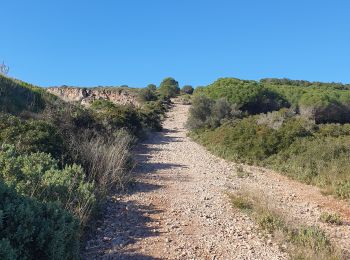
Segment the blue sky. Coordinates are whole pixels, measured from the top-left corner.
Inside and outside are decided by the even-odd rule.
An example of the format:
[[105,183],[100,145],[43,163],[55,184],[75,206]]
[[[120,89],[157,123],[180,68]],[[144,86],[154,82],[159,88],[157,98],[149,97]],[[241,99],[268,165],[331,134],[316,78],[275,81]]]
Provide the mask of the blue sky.
[[59,85],[63,84],[85,86],[126,84],[130,86],[141,87],[151,83],[158,84],[164,77],[171,76],[177,79],[180,84],[206,85],[221,77],[236,77],[246,79],[258,79],[266,77],[283,77],[321,81],[350,82],[350,1],[344,0],[278,0],[247,0],[243,1],[225,0],[86,0],[1,0],[0,63],[3,59],[10,67],[10,76],[42,86]]

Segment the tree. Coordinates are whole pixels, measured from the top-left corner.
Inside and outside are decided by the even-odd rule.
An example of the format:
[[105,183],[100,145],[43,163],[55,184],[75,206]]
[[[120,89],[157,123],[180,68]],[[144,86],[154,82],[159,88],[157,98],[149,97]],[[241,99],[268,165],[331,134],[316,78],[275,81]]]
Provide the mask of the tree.
[[155,84],[148,84],[147,87],[147,89],[152,90],[150,91],[155,92],[157,88]]
[[141,89],[139,93],[139,98],[141,102],[153,101],[157,100],[156,87],[154,84],[150,84],[145,88]]
[[188,94],[192,95],[191,94],[193,93],[194,89],[191,85],[186,85],[182,87],[182,92]]
[[168,77],[163,80],[160,85],[159,91],[161,94],[162,95],[169,98],[174,97],[178,94],[179,94],[180,91],[178,82],[174,79],[170,77]]

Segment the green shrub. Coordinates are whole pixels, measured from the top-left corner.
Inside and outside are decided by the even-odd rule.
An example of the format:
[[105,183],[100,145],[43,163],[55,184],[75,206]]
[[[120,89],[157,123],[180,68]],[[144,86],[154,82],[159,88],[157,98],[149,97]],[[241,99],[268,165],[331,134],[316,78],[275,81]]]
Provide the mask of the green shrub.
[[149,89],[153,92],[156,92],[157,88],[158,87],[154,84],[148,84],[147,87]]
[[129,106],[125,106],[117,105],[109,101],[105,100],[97,100],[92,103],[91,107],[95,112],[95,120],[101,123],[103,128],[107,130],[110,134],[117,130],[123,128],[128,130],[132,133],[136,135],[142,131],[142,127],[141,121],[136,110]]
[[58,170],[57,161],[48,154],[42,153],[33,153],[29,155],[21,155],[17,154],[13,146],[3,145],[0,151],[0,177],[3,182],[11,187],[15,188],[17,192],[28,197],[32,197],[44,202],[59,202],[64,208],[69,210],[80,218],[81,222],[85,222],[89,216],[91,208],[95,204],[94,184],[87,181],[84,173],[81,167],[76,165],[66,166],[61,170]]
[[139,90],[138,97],[141,102],[154,101],[158,99],[155,86],[153,85],[151,85],[147,87]]
[[143,125],[143,130],[147,129],[159,131],[162,130],[162,121],[164,114],[161,112],[156,108],[149,106],[148,107],[144,107],[143,109],[139,111],[139,116],[141,121],[142,127]]
[[309,248],[316,252],[321,251],[325,249],[330,247],[330,243],[328,239],[323,231],[317,227],[313,226],[315,227],[309,227],[301,228],[292,232],[290,238],[293,242],[293,243],[301,245],[301,246]]
[[268,126],[268,124],[259,122],[259,117],[248,117],[241,120],[237,120],[232,123],[225,124],[218,128],[212,131],[208,131],[200,133],[197,140],[208,146],[214,152],[226,158],[244,162],[257,163],[286,148],[298,138],[307,136],[312,134],[311,133],[309,122],[301,118],[300,119],[294,118],[288,119],[276,130]]
[[199,95],[199,96],[194,97],[192,101],[192,105],[189,111],[189,116],[186,125],[189,129],[196,129],[205,127],[209,125],[209,121],[213,104],[214,104],[214,101],[203,95]]
[[259,226],[264,230],[270,233],[274,233],[273,232],[278,230],[282,230],[285,228],[285,224],[281,217],[279,216],[275,213],[268,210],[262,210],[262,209],[256,214],[255,218]]
[[230,194],[229,197],[233,206],[241,210],[247,211],[251,211],[253,208],[253,204],[250,198],[243,196],[245,195],[239,194]]
[[250,114],[254,114],[263,113],[270,111],[278,110],[283,107],[289,107],[289,103],[278,93],[270,90],[264,87],[264,86],[253,81],[245,81],[233,78],[221,78],[216,81],[212,84],[207,87],[203,88],[197,88],[194,93],[197,94],[203,94],[215,100],[221,98],[225,98],[232,104],[236,104],[241,111],[246,111]]
[[177,81],[174,79],[170,77],[166,78],[161,82],[161,83],[159,87],[159,91],[162,96],[170,98],[174,97],[178,94],[180,93],[179,85]]
[[322,125],[318,125],[318,131],[315,133],[317,137],[335,137],[346,136],[350,136],[350,124],[320,124]]
[[219,126],[229,120],[242,117],[242,113],[235,105],[231,105],[225,98],[220,98],[215,101],[209,98],[204,95],[196,95],[192,100],[192,105],[189,111],[189,116],[186,125],[189,129],[193,130],[207,127],[210,128],[215,128]]
[[50,153],[53,157],[57,158],[61,158],[64,151],[63,142],[62,138],[56,130],[54,126],[50,124],[43,121],[37,120],[29,120],[25,121],[18,118],[14,116],[8,115],[0,115],[0,143],[12,144],[16,146],[16,150],[21,153],[41,152]]
[[349,171],[350,167],[350,163],[348,159],[350,155],[350,139],[347,137],[329,137],[317,138],[311,137],[298,140],[275,156],[269,159],[269,164],[277,170],[295,179],[312,184],[317,185],[342,198],[350,198]]
[[211,111],[209,121],[209,123],[210,127],[215,128],[219,126],[223,123],[225,119],[227,120],[231,118],[231,106],[229,102],[228,102],[226,98],[219,98],[221,99],[217,99],[213,105],[212,104]]
[[41,203],[24,197],[7,187],[0,181],[0,254],[1,259],[79,259],[79,227],[78,222],[73,216],[56,204],[50,203]]
[[293,106],[299,110],[300,114],[316,121],[316,123],[345,123],[350,122],[350,118],[349,114],[350,110],[350,94],[347,88],[331,87],[332,84],[326,85],[329,83],[312,84],[308,87],[302,86],[296,87],[293,85],[288,85],[270,84],[266,82],[262,84],[268,89],[282,96]]
[[182,87],[181,91],[186,94],[192,95],[194,91],[194,88],[190,85],[186,85]]
[[333,213],[323,212],[320,217],[320,220],[323,222],[332,224],[341,225],[342,223],[342,221],[339,215],[335,213]]
[[178,98],[179,102],[183,105],[191,105],[191,97],[193,97],[189,94],[184,94],[182,95]]

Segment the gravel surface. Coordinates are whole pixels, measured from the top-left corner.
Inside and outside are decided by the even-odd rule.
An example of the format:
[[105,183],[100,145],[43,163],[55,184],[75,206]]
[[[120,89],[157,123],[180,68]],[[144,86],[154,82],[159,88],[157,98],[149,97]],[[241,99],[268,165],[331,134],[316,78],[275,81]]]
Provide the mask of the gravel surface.
[[[187,117],[189,106],[176,103],[174,107],[170,110],[164,123],[164,131],[157,133],[151,133],[149,139],[142,143],[136,150],[138,165],[135,170],[136,182],[127,194],[112,196],[107,204],[104,217],[97,229],[95,237],[87,242],[83,255],[83,259],[249,259],[288,259],[288,255],[269,239],[262,235],[255,223],[246,215],[231,207],[228,197],[225,193],[244,188],[263,193],[267,197],[282,211],[286,212],[290,218],[305,224],[319,224],[343,250],[350,249],[349,205],[321,195],[318,189],[292,181],[271,171],[255,167],[243,166],[245,170],[252,173],[247,177],[239,178],[236,174],[236,165],[212,155],[201,146],[188,138],[184,127]],[[319,223],[319,215],[324,211],[337,211],[345,221],[344,225],[336,226]]]

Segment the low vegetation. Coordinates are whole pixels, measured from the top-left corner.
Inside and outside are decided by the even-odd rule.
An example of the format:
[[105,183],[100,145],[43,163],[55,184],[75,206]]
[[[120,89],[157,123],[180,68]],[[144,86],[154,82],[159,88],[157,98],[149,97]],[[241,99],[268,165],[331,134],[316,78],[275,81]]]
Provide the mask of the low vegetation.
[[[97,100],[87,108],[77,104],[67,103],[38,87],[0,75],[0,191],[1,195],[0,212],[0,259],[79,259],[79,242],[82,238],[88,224],[105,201],[108,194],[112,191],[124,190],[131,179],[130,172],[133,166],[131,150],[137,139],[143,138],[148,131],[160,130],[163,116],[169,105],[169,95],[164,95],[152,85],[138,91],[142,107],[136,107],[118,105],[106,100]],[[168,88],[173,81],[166,80],[163,89]]]
[[185,94],[192,95],[194,91],[194,88],[190,85],[186,85],[181,88],[181,92]]
[[335,213],[323,212],[320,217],[320,220],[323,222],[331,224],[340,225],[344,222],[342,221],[340,216],[339,215]]
[[258,197],[251,192],[238,193],[233,194],[229,194],[233,207],[240,209],[244,213],[250,215],[258,225],[260,229],[264,231],[267,235],[272,235],[273,242],[278,244],[282,250],[286,251],[292,259],[343,259],[341,254],[333,246],[322,230],[316,226],[302,226],[288,220],[284,215],[284,214],[278,211],[269,203],[267,199],[260,196]]
[[191,136],[214,153],[227,159],[240,162],[265,166],[276,170],[294,179],[323,188],[324,192],[331,194],[343,199],[350,199],[350,167],[348,158],[350,154],[350,110],[350,96],[347,85],[332,83],[316,83],[300,81],[265,79],[260,82],[231,79],[220,79],[207,87],[203,87],[195,90],[187,126],[191,131]]

